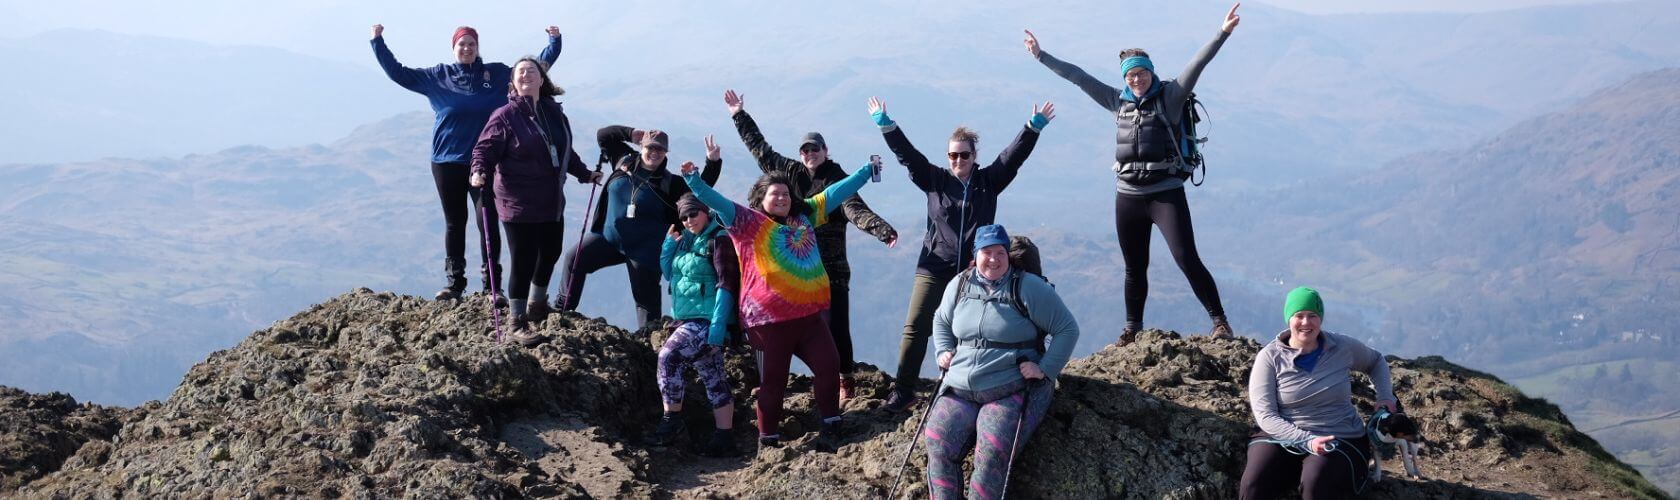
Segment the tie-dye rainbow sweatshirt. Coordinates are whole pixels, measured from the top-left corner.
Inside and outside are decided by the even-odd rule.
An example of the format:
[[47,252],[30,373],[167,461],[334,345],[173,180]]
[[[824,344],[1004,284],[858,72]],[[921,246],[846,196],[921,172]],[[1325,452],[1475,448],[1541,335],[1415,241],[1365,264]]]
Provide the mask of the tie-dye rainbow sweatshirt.
[[718,213],[735,246],[741,266],[740,320],[746,328],[796,319],[820,312],[829,307],[829,280],[818,250],[814,229],[827,222],[829,213],[841,206],[841,202],[857,193],[871,176],[871,168],[859,168],[846,178],[803,202],[810,206],[811,214],[791,216],[785,222],[778,222],[759,210],[736,204],[704,183],[697,174],[684,176],[685,181],[699,200]]

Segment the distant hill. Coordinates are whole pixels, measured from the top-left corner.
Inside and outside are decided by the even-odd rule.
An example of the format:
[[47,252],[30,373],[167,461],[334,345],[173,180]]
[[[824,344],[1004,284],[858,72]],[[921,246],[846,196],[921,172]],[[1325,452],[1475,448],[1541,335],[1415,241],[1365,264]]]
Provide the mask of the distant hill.
[[[1296,186],[1220,208],[1214,218],[1255,227],[1254,252],[1236,258],[1257,274],[1263,268],[1290,281],[1332,282],[1343,293],[1378,300],[1391,306],[1380,332],[1386,343],[1402,349],[1441,349],[1469,359],[1493,361],[1617,341],[1620,331],[1672,333],[1680,312],[1674,299],[1680,270],[1680,146],[1672,131],[1680,129],[1680,68],[1641,75],[1524,122],[1468,148],[1433,151],[1405,157],[1365,175],[1348,178],[1300,179]],[[1489,340],[1500,340],[1499,351],[1477,348]],[[1674,335],[1662,335],[1661,345],[1677,346]]]
[[150,158],[211,151],[244,144],[291,146],[334,140],[372,116],[383,116],[425,106],[424,99],[390,85],[376,67],[360,66],[267,47],[214,45],[170,38],[117,34],[103,31],[63,29],[23,38],[0,38],[0,50],[8,54],[14,77],[0,81],[0,93],[11,97],[0,103],[0,163],[37,163],[91,160],[106,157]]

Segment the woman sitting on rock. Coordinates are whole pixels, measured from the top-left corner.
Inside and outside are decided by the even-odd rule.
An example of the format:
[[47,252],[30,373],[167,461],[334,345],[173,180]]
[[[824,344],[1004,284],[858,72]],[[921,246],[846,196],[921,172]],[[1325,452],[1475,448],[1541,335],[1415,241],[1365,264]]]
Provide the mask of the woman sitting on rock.
[[[933,321],[933,336],[945,385],[937,391],[923,433],[928,455],[928,479],[931,498],[997,498],[1004,494],[1008,472],[1025,439],[1036,429],[1050,405],[1055,379],[1068,361],[1079,335],[1078,324],[1053,287],[1040,277],[1011,267],[1009,260],[1009,237],[1001,225],[987,225],[976,229],[974,267],[957,275],[946,287]],[[966,495],[961,490],[964,457],[969,443],[974,442],[974,468]],[[1052,337],[1046,349],[1041,333]]]
[[1366,373],[1373,382],[1379,404],[1392,412],[1398,411],[1384,355],[1352,338],[1322,330],[1323,302],[1316,290],[1300,286],[1288,294],[1283,311],[1289,327],[1257,353],[1249,378],[1248,398],[1258,429],[1252,434],[1247,453],[1247,464],[1240,482],[1239,497],[1243,499],[1265,499],[1282,497],[1297,483],[1303,499],[1352,497],[1363,490],[1368,473],[1365,454],[1370,448],[1365,426],[1351,400],[1350,369]]
[[830,302],[829,281],[817,246],[815,229],[828,221],[828,216],[869,181],[873,170],[868,164],[810,198],[796,199],[790,178],[781,172],[764,174],[751,187],[747,207],[734,203],[704,183],[694,163],[682,164],[683,178],[696,197],[716,212],[736,248],[741,266],[741,295],[738,309],[749,340],[757,352],[761,382],[756,406],[760,446],[780,446],[779,424],[791,357],[796,355],[812,370],[815,401],[822,419],[817,446],[831,451],[840,445],[839,355],[821,313]]
[[658,356],[657,380],[663,399],[664,415],[650,440],[655,446],[665,446],[675,441],[684,429],[680,415],[686,387],[682,372],[685,365],[692,365],[705,388],[715,421],[715,433],[700,453],[707,456],[726,457],[739,454],[732,439],[733,401],[724,364],[724,346],[735,318],[736,299],[740,284],[737,258],[730,238],[696,197],[690,192],[677,200],[677,209],[683,230],[673,225],[662,246],[660,257],[661,272],[670,286],[674,327]]

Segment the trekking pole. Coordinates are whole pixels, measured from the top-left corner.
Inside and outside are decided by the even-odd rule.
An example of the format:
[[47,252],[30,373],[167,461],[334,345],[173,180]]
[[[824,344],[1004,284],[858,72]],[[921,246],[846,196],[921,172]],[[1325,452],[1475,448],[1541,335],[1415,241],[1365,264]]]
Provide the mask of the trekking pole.
[[1020,442],[1022,429],[1026,418],[1030,400],[1031,392],[1037,383],[1041,383],[1042,379],[1039,381],[1030,381],[1028,386],[1023,393],[1023,401],[1015,432],[1009,459],[1006,463],[1006,473],[1000,495],[999,499],[1002,500],[1007,497],[1007,490],[1014,460],[1016,455],[1016,450],[1019,450],[1022,446]]
[[934,404],[942,392],[943,386],[943,379],[946,374],[946,369],[942,369],[934,393],[930,399],[927,407],[920,419],[915,431],[911,436],[896,476],[894,485],[888,497],[890,499],[895,497],[902,480],[902,476],[906,469],[918,438],[921,434],[927,419],[932,410]]
[[[592,210],[594,204],[593,200],[600,185],[592,181],[590,193],[585,206],[585,212],[580,229],[580,235],[574,247],[574,257],[567,273],[564,293],[565,303],[561,310],[571,309],[575,310],[576,306],[573,302],[572,292],[571,288],[578,271],[577,266],[581,253],[581,244],[591,223]],[[603,166],[606,162],[606,157],[598,161],[594,173],[601,174]],[[606,179],[602,178],[603,184]]]
[[490,224],[496,223],[488,219],[487,212],[484,205],[486,200],[485,193],[488,186],[480,186],[480,190],[478,211],[480,226],[481,240],[484,246],[484,256],[486,264],[486,274],[490,282],[491,293],[488,299],[488,306],[491,311],[495,341],[500,344],[503,338],[499,320],[499,311],[496,307],[496,302],[501,291],[496,281],[495,267],[499,262],[492,261],[492,254],[490,238]]

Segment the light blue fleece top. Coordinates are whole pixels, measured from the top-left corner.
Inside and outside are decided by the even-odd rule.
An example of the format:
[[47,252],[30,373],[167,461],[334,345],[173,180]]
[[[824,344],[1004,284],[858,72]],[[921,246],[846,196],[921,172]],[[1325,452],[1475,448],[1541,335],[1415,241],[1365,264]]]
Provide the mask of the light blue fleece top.
[[[1079,335],[1077,322],[1051,285],[1042,278],[1032,274],[1011,272],[992,287],[976,273],[962,273],[948,285],[934,317],[933,338],[937,353],[956,351],[944,383],[959,390],[984,391],[1023,379],[1016,361],[1018,356],[1024,356],[1038,364],[1047,377],[1055,379],[1068,362]],[[1010,343],[1036,340],[1040,328],[1049,333],[1050,343],[1042,355],[1034,349],[1005,349],[959,346],[960,341],[981,339]],[[1020,292],[1030,318],[1022,316],[1016,309],[1010,295],[1014,278],[1021,280]],[[957,292],[964,275],[969,275],[968,299],[958,301]]]

